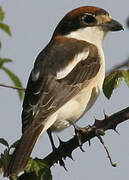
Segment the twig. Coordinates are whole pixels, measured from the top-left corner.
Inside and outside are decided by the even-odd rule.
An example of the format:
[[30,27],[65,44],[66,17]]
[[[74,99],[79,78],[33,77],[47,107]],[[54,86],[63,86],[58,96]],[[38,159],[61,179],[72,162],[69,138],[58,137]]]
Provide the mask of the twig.
[[25,91],[25,88],[14,86],[2,84],[0,84],[1,87],[11,88],[17,90]]
[[127,67],[129,67],[129,58],[126,59],[128,60],[126,60],[122,63],[115,66],[110,70],[105,74],[108,75],[115,71],[116,70]]
[[99,135],[97,135],[98,138],[106,151],[107,154],[110,162],[113,167],[116,167],[117,165],[117,164],[113,162],[110,154],[107,147],[104,142],[101,136]]

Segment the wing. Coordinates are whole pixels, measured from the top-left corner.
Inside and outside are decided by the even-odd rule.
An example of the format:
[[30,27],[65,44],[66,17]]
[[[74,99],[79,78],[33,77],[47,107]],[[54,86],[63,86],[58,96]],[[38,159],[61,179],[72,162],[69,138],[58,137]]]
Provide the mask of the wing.
[[[84,41],[80,41],[73,39],[63,38],[65,39],[58,38],[49,43],[48,45],[39,55],[37,58],[30,76],[26,90],[24,99],[22,116],[23,132],[31,130],[31,131],[40,126],[44,121],[44,125],[49,117],[68,101],[72,98],[84,87],[88,85],[98,72],[100,67],[100,60],[97,49],[94,45],[87,43]],[[76,54],[80,54],[77,57]]]

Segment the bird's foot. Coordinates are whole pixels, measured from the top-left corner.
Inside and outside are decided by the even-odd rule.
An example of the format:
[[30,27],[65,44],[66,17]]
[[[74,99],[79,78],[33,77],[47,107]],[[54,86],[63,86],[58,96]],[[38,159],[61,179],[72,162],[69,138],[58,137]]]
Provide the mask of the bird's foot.
[[[83,148],[82,147],[83,144],[82,139],[82,134],[86,133],[84,134],[88,133],[88,131],[91,126],[88,126],[84,128],[77,126],[79,125],[73,124],[75,132],[75,134],[78,140],[79,146],[82,152],[85,152]],[[89,146],[91,144],[89,139]]]

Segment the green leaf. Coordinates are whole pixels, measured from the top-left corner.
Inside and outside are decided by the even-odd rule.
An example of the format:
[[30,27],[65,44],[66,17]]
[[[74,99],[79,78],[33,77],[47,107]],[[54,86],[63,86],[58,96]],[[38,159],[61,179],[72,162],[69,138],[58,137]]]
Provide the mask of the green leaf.
[[3,21],[5,16],[5,14],[1,6],[0,7],[0,21]]
[[5,139],[1,138],[0,137],[0,142],[3,146],[4,145],[9,148],[9,144],[8,143]]
[[1,29],[5,32],[10,36],[12,35],[11,32],[10,28],[7,24],[1,23],[0,24],[0,29]]
[[119,71],[116,71],[107,76],[104,81],[103,87],[103,91],[105,95],[108,99],[111,97],[113,90],[119,86],[122,80],[122,71],[118,70]]
[[[18,87],[22,87],[22,84],[19,78],[17,78],[19,77],[15,75],[12,71],[7,68],[2,66],[2,68],[1,69],[5,71],[8,75],[14,84],[14,85]],[[23,98],[24,92],[21,90],[17,90],[18,93],[21,100]]]
[[0,69],[2,67],[4,63],[12,62],[12,60],[7,58],[0,58]]
[[3,172],[3,169],[1,167],[0,169],[0,174],[4,173]]
[[34,159],[34,160],[30,158],[30,159],[26,167],[25,171],[28,173],[36,172],[34,173],[36,174],[34,178],[36,180],[52,180],[52,176],[51,174],[50,167],[45,163],[41,160],[37,159]]
[[6,169],[8,166],[10,160],[9,149],[5,149],[3,154],[2,152],[1,155],[0,161],[1,167],[2,169]]
[[123,70],[122,72],[124,79],[128,86],[129,86],[129,70]]

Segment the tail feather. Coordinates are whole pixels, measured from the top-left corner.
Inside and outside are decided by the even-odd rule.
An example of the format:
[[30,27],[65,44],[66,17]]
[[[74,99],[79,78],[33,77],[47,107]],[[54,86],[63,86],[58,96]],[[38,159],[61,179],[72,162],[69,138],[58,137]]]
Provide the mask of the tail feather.
[[25,167],[26,166],[29,159],[30,155],[37,140],[37,139],[42,131],[43,130],[43,126],[40,126],[37,130],[32,133],[24,133],[21,138],[13,154],[8,167],[6,171],[4,172],[4,176],[7,177],[7,176],[17,174],[23,171]]

